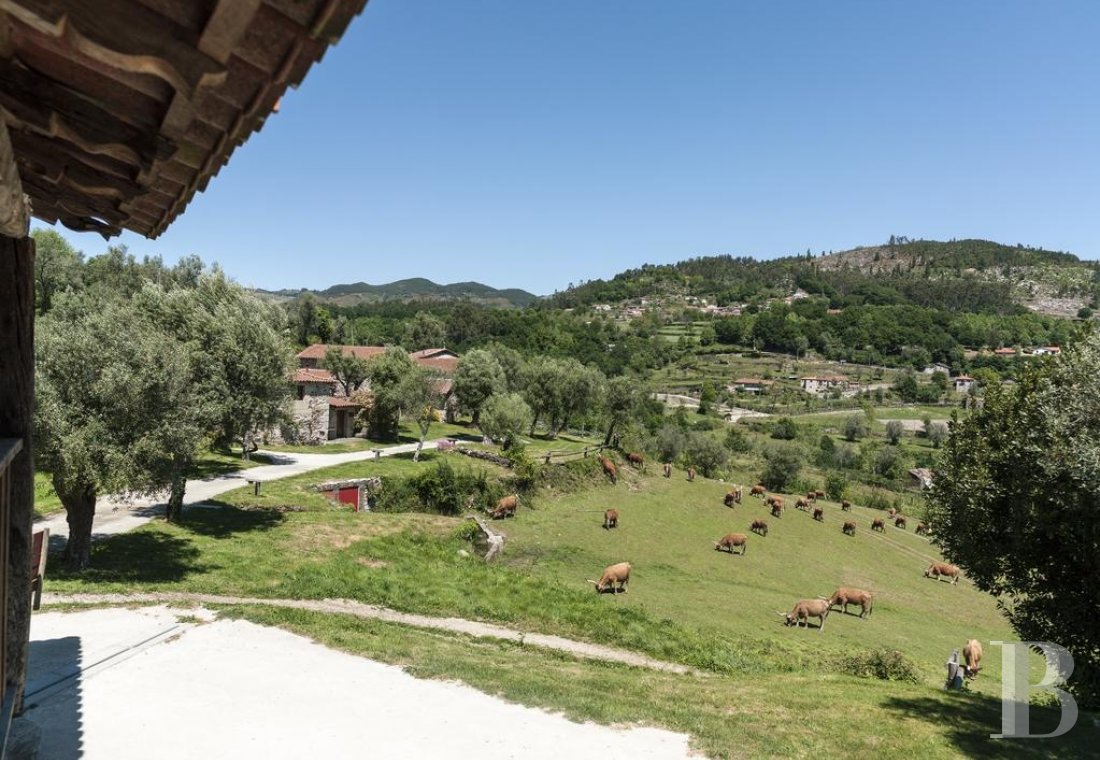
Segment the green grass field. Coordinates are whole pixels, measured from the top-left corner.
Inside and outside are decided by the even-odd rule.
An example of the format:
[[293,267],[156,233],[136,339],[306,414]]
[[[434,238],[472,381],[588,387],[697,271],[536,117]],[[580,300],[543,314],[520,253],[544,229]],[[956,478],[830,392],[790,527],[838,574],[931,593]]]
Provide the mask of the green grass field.
[[[955,586],[921,577],[935,550],[922,538],[891,528],[882,536],[868,530],[873,510],[856,506],[857,536],[842,535],[840,507],[827,502],[824,524],[792,508],[780,520],[767,516],[760,500],[748,497],[735,509],[722,506],[727,484],[701,479],[689,484],[680,469],[669,479],[625,469],[618,485],[600,484],[576,494],[540,496],[523,500],[517,518],[497,524],[508,536],[503,562],[491,565],[465,553],[469,523],[456,518],[411,514],[352,514],[345,511],[191,510],[181,525],[156,523],[95,545],[92,571],[69,579],[51,567],[51,590],[62,592],[173,590],[295,598],[348,598],[421,613],[458,616],[619,646],[702,669],[706,676],[678,676],[575,660],[565,655],[324,615],[269,609],[238,611],[253,620],[286,626],[332,645],[407,666],[416,675],[458,679],[521,702],[564,710],[569,716],[616,723],[639,721],[690,732],[701,749],[713,757],[806,756],[958,757],[1083,756],[1087,728],[1060,743],[1018,748],[984,739],[997,730],[1000,665],[998,651],[988,645],[984,670],[966,695],[942,693],[943,661],[969,638],[1016,640],[991,598],[964,581]],[[867,620],[834,611],[823,630],[786,628],[775,611],[787,611],[797,599],[826,595],[842,583],[875,591],[875,610]],[[884,648],[902,651],[915,667],[916,684],[848,676],[844,658]],[[596,595],[588,583],[607,565],[624,559],[635,564],[628,594]],[[716,552],[713,542],[727,532],[745,532],[754,517],[766,517],[772,530],[766,539],[751,535],[745,556]],[[599,525],[608,506],[620,511],[620,528],[605,532]],[[301,498],[300,492],[271,493],[267,506]],[[344,475],[331,470],[309,475],[311,481]],[[397,472],[411,462],[380,460]]]

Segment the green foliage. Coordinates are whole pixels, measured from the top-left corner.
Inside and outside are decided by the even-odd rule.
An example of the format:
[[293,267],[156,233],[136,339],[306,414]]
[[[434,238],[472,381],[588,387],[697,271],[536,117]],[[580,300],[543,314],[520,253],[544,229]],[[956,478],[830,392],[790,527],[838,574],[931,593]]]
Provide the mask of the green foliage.
[[731,452],[740,454],[749,453],[752,449],[752,442],[740,427],[734,425],[729,428],[723,441],[723,445]]
[[838,657],[836,663],[838,670],[863,678],[872,678],[889,681],[916,683],[920,681],[916,664],[902,652],[887,648],[878,648],[869,650],[852,652]]
[[684,447],[683,456],[687,464],[694,465],[706,477],[716,477],[719,472],[725,468],[729,460],[729,451],[713,436],[703,432],[692,432],[688,434]]
[[502,448],[507,451],[513,446],[518,436],[530,426],[533,416],[531,409],[518,393],[501,393],[490,396],[482,405],[479,425],[483,433],[491,438],[502,442]]
[[411,321],[406,326],[406,340],[402,343],[413,351],[430,348],[442,347],[446,341],[446,325],[442,319],[427,311],[418,311]]
[[885,435],[888,443],[895,446],[901,441],[905,431],[904,424],[899,420],[890,420],[886,423],[885,430]]
[[798,429],[794,421],[788,417],[783,417],[776,421],[772,428],[771,435],[772,439],[785,440],[793,440],[797,437]]
[[35,302],[39,314],[48,313],[52,308],[54,295],[70,287],[79,288],[82,278],[83,254],[75,250],[67,240],[55,230],[39,228],[32,231],[31,236],[35,242],[34,276],[35,284]]
[[890,445],[885,445],[876,452],[873,459],[873,470],[875,474],[890,480],[898,480],[904,476],[906,467],[906,459],[904,454],[898,446]]
[[506,380],[503,369],[493,354],[486,350],[474,350],[463,356],[456,370],[453,380],[453,392],[462,410],[472,414],[474,423],[478,424],[482,405],[493,395],[504,391]]
[[432,465],[405,479],[384,479],[384,486],[377,500],[375,510],[383,512],[429,512],[447,515],[458,515],[472,508],[484,509],[495,503],[502,493],[499,486],[490,482],[483,470],[475,470],[454,467],[447,457],[436,459]]
[[373,357],[368,361],[367,376],[370,383],[370,403],[366,412],[370,438],[377,440],[397,440],[401,412],[406,403],[409,388],[407,384],[408,378],[416,373],[416,366],[409,357],[407,352],[399,347],[390,347],[383,354]]
[[343,387],[345,396],[349,396],[360,387],[370,374],[370,369],[368,361],[334,346],[327,348],[320,366],[329,371]]
[[826,485],[825,490],[831,500],[838,501],[848,498],[848,482],[846,477],[840,472],[832,471],[826,475]]
[[759,481],[772,491],[783,491],[798,477],[803,463],[800,451],[797,447],[789,444],[779,444],[768,449],[764,452],[765,466]]
[[700,393],[699,405],[697,411],[698,414],[705,415],[710,413],[714,404],[717,400],[717,392],[712,382],[708,380],[703,382]]
[[863,415],[858,414],[854,414],[847,417],[844,423],[843,430],[844,438],[850,442],[855,442],[864,437],[867,433],[867,428]]
[[674,424],[665,424],[656,433],[653,447],[656,451],[658,459],[662,462],[673,462],[679,459],[687,444],[687,435],[682,428]]
[[1100,604],[1100,587],[1086,580],[1100,578],[1100,553],[1096,539],[1100,532],[1100,509],[1096,498],[1100,483],[1100,335],[1091,335],[1051,362],[1026,367],[1014,388],[987,387],[985,404],[966,419],[956,422],[952,435],[947,439],[930,495],[928,513],[946,556],[961,566],[977,586],[1001,597],[1011,622],[1022,639],[1058,642],[1075,656],[1075,672],[1068,686],[1084,705],[1100,706],[1100,628],[1081,622],[1094,619]]

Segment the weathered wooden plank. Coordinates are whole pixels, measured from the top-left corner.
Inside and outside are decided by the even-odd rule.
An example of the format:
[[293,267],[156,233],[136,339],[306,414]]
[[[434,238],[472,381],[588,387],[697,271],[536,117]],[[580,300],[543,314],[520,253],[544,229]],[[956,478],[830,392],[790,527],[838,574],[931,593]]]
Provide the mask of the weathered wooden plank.
[[261,4],[261,0],[219,0],[206,25],[198,44],[198,49],[211,58],[225,64],[238,45],[254,19]]
[[25,237],[29,231],[30,212],[29,203],[21,182],[10,137],[0,108],[0,233],[12,237]]

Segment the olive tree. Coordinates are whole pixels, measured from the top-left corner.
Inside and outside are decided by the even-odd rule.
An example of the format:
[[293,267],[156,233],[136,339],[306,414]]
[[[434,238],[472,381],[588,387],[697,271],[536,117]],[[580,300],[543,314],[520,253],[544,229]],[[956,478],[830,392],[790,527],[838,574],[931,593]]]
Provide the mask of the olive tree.
[[485,401],[480,420],[480,428],[484,434],[491,438],[502,442],[502,449],[509,450],[514,446],[519,436],[528,426],[532,417],[531,409],[520,395],[515,393],[495,394]]
[[474,425],[479,424],[481,407],[489,397],[504,390],[506,383],[504,372],[498,361],[492,353],[483,349],[476,349],[466,354],[459,363],[453,379],[453,393],[461,408],[471,414]]

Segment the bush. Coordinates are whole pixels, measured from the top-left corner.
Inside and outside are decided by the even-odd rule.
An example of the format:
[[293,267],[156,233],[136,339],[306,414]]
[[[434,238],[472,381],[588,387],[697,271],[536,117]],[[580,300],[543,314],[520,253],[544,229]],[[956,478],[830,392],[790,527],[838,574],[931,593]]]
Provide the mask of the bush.
[[833,453],[833,462],[836,467],[843,469],[858,469],[860,465],[861,456],[854,446],[847,444],[838,445]]
[[467,469],[455,469],[447,458],[442,458],[432,466],[408,478],[391,480],[387,479],[377,501],[375,510],[385,512],[432,512],[445,515],[458,515],[470,509],[484,509],[494,504],[503,494],[503,489],[499,484],[490,483],[484,471],[475,473]]
[[905,459],[901,450],[897,446],[887,445],[881,448],[875,456],[873,467],[875,474],[891,480],[897,480],[902,477],[905,467]]
[[752,451],[752,443],[742,430],[735,426],[729,429],[725,437],[723,444],[728,450],[734,453],[746,453]]
[[892,420],[886,423],[886,428],[885,432],[887,441],[892,445],[897,445],[900,441],[904,433],[904,424],[898,420]]
[[915,663],[899,651],[886,648],[881,648],[842,655],[836,658],[835,667],[842,672],[860,677],[912,683],[919,683],[918,671]]
[[797,427],[793,420],[787,416],[778,420],[772,428],[771,435],[772,439],[785,440],[794,440],[797,436]]
[[679,458],[683,451],[687,441],[687,434],[676,424],[666,424],[657,431],[653,446],[656,451],[658,459],[663,462],[671,462]]
[[712,436],[702,433],[693,433],[688,436],[684,452],[684,456],[689,463],[697,467],[704,477],[713,477],[728,464],[729,452],[721,443]]
[[801,469],[802,463],[801,455],[798,449],[790,445],[780,445],[768,450],[764,455],[766,463],[760,479],[762,483],[771,491],[784,491],[787,485],[796,479]]
[[848,492],[848,482],[842,473],[830,472],[826,478],[826,492],[829,498],[835,501],[841,501],[847,498]]
[[702,416],[697,419],[692,428],[697,431],[712,431],[718,428],[720,423],[718,421],[711,417]]
[[864,416],[859,414],[854,414],[846,417],[843,430],[845,439],[851,442],[857,441],[866,435],[867,429]]

